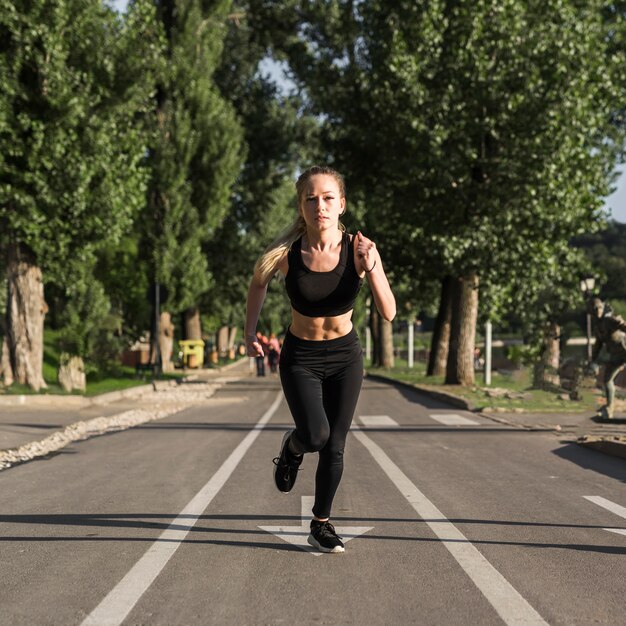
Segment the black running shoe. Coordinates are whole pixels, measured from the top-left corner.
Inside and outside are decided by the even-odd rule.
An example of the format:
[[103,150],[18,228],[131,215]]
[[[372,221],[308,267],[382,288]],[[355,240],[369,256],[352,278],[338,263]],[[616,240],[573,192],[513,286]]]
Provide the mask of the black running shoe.
[[336,533],[335,529],[329,521],[323,522],[316,520],[311,520],[311,531],[308,539],[308,543],[322,552],[329,553],[343,553],[345,550],[343,543]]
[[292,489],[295,483],[301,462],[302,464],[303,455],[297,456],[290,451],[288,445],[289,438],[294,430],[286,432],[283,437],[279,456],[273,459],[274,467],[274,477],[275,483],[279,491],[283,493],[289,493]]

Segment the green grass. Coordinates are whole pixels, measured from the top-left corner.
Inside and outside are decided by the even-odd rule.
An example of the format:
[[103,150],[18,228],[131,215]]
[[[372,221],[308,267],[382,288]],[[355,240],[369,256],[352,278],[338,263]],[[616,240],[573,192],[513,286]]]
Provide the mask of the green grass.
[[[596,410],[600,394],[589,383],[581,389],[582,397],[580,401],[563,400],[559,398],[559,394],[568,392],[564,390],[546,391],[531,389],[529,370],[523,369],[509,374],[493,373],[491,385],[487,387],[484,383],[484,374],[476,372],[475,386],[443,385],[443,377],[427,377],[425,363],[415,363],[415,367],[410,369],[405,361],[397,359],[393,369],[366,367],[369,373],[381,375],[401,381],[452,394],[469,402],[475,409],[500,410],[512,412],[519,411],[538,413],[583,412],[592,412]],[[489,397],[487,390],[496,388],[516,392],[524,393],[524,398]]]
[[[57,381],[57,375],[60,357],[57,346],[58,332],[47,329],[44,334],[44,349],[42,373],[48,388],[37,392],[33,391],[29,386],[21,385],[15,383],[8,388],[0,387],[0,394],[21,395],[43,394],[66,395],[79,395],[92,396],[113,391],[121,390],[150,383],[152,379],[151,372],[144,372],[138,377],[133,367],[120,367],[116,375],[100,375],[96,372],[87,375],[87,388],[85,393],[76,391],[69,393],[63,390]],[[160,380],[170,380],[180,378],[189,374],[194,370],[178,371],[161,375]],[[228,362],[224,361],[210,367],[220,367]]]

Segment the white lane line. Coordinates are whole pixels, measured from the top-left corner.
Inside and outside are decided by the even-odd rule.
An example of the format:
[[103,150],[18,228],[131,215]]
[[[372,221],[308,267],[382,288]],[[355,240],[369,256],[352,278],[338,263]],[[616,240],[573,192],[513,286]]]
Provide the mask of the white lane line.
[[399,428],[399,424],[393,419],[389,416],[385,415],[360,415],[358,419],[359,419],[362,424],[367,427],[384,427]]
[[478,425],[479,422],[470,419],[457,414],[430,414],[429,417],[442,424],[447,425]]
[[150,586],[176,551],[198,519],[230,477],[246,453],[277,409],[284,397],[281,390],[270,407],[217,471],[192,499],[178,516],[123,578],[82,623],[82,626],[117,626],[123,622],[143,594]]
[[[626,507],[620,505],[600,496],[582,496],[587,500],[594,503],[603,508],[625,519],[626,519]],[[602,529],[617,534],[626,535],[626,529],[614,528],[604,528]]]
[[600,496],[582,496],[587,500],[596,504],[625,519],[626,519],[626,507],[622,506]]
[[530,624],[547,624],[539,614],[519,593],[486,559],[469,541],[410,480],[376,443],[362,431],[354,430],[353,433],[366,448],[409,503],[440,540],[489,602],[503,621],[507,624],[523,625]]

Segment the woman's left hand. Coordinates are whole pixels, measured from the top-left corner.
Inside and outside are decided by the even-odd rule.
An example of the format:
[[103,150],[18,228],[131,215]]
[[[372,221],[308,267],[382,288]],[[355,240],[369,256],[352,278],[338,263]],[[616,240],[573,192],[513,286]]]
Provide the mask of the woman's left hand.
[[367,272],[372,270],[378,258],[378,254],[375,243],[366,237],[359,231],[357,233],[357,256],[361,262],[362,269]]

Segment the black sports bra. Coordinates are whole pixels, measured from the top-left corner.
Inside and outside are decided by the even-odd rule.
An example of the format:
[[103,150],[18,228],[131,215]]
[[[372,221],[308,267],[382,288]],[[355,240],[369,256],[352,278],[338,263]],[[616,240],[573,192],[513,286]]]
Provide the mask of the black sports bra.
[[362,281],[356,270],[354,262],[354,255],[349,235],[343,232],[339,263],[334,269],[328,272],[320,272],[308,269],[302,260],[301,251],[302,238],[298,239],[291,247],[288,253],[288,269],[285,279],[286,290],[292,306],[298,313],[308,317],[329,317],[343,314],[353,309]]

